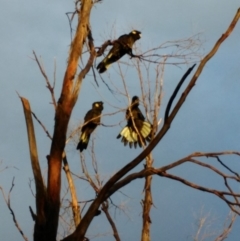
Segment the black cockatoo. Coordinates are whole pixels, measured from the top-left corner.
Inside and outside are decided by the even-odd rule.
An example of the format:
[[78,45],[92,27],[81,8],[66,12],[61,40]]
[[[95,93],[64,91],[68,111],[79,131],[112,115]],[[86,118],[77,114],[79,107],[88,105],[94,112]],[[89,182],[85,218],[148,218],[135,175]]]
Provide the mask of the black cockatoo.
[[106,57],[98,64],[97,68],[100,74],[101,73],[105,72],[108,69],[110,65],[118,60],[123,56],[126,54],[133,55],[132,52],[132,48],[135,41],[141,38],[141,32],[137,31],[138,30],[134,30],[127,34],[123,35],[118,38],[118,39],[114,41],[113,46]]
[[133,96],[131,106],[127,109],[126,114],[127,124],[122,130],[117,137],[118,138],[122,137],[122,142],[123,142],[125,146],[129,143],[130,149],[134,143],[134,145],[135,149],[137,145],[137,142],[141,148],[142,144],[146,145],[146,140],[150,141],[152,130],[152,126],[149,122],[145,121],[145,118],[142,113],[138,106],[139,106],[139,99],[137,96]]
[[84,148],[85,149],[87,148],[90,137],[91,134],[100,123],[101,117],[101,113],[103,109],[103,102],[101,101],[97,102],[94,102],[92,105],[92,109],[87,112],[84,118],[84,123],[81,130],[81,133],[78,145],[77,144],[77,149],[79,149],[81,153],[82,152]]

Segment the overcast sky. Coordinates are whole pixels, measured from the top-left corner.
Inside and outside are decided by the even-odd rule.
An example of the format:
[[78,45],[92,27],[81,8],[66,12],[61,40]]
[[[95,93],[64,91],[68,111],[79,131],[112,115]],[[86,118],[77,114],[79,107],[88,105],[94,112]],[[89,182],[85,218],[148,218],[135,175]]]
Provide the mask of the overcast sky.
[[[70,40],[69,22],[65,14],[74,10],[74,1],[61,0],[63,1],[2,0],[0,12],[0,67],[1,73],[0,106],[1,119],[0,130],[0,170],[7,166],[9,168],[0,173],[0,186],[7,192],[11,186],[12,178],[15,177],[15,186],[11,195],[11,204],[20,225],[28,238],[32,241],[33,225],[28,207],[35,209],[34,198],[29,187],[29,181],[33,177],[30,163],[25,121],[21,104],[16,92],[30,100],[32,109],[52,134],[54,114],[50,96],[46,88],[44,80],[33,58],[33,49],[41,57],[46,71],[52,82],[55,59],[57,64],[55,95],[58,100],[61,84],[66,66]],[[238,23],[233,33],[222,45],[219,51],[208,63],[172,125],[168,133],[154,151],[153,155],[156,168],[168,164],[196,151],[209,152],[228,150],[240,151],[240,67],[240,23]],[[144,51],[165,42],[192,37],[198,33],[201,44],[198,54],[202,56],[210,50],[216,41],[227,28],[240,5],[240,0],[203,0],[199,1],[181,0],[118,1],[104,0],[101,4],[97,4],[93,9],[91,16],[91,24],[95,46],[99,46],[107,39],[117,37],[134,29],[140,30],[143,34],[137,45]],[[210,230],[217,233],[224,225],[229,209],[225,203],[215,196],[190,189],[182,184],[162,178],[153,177],[153,198],[154,206],[151,213],[152,221],[152,240],[166,240],[171,241],[190,240],[196,231],[197,220],[200,216],[209,214]],[[120,141],[115,138],[123,125],[110,128],[99,127],[94,136],[97,156],[102,177],[105,181],[140,152],[140,149],[134,150],[124,147]],[[141,227],[141,208],[140,201],[143,197],[143,180],[137,180],[123,190],[125,195],[118,193],[113,196],[114,203],[126,207],[128,215],[111,209],[122,240],[139,240]],[[109,113],[113,110],[111,104],[120,108],[126,108],[127,100],[120,95],[113,95],[103,83],[98,75],[99,88],[97,88],[90,73],[84,81],[78,102],[73,112],[68,131],[73,129],[82,121],[86,111],[91,108],[92,102],[100,100],[104,101],[104,112]],[[210,173],[189,165],[184,165],[173,173],[205,185],[224,189],[224,183]],[[167,66],[164,73],[163,106],[159,118],[163,117],[165,106],[178,81],[190,65],[182,65],[179,67]],[[0,195],[0,232],[1,240],[21,240],[20,235],[15,227],[8,209]],[[45,175],[47,166],[46,157],[50,151],[50,140],[35,121],[40,163]],[[113,240],[110,227],[101,223],[106,223],[104,215],[95,218],[88,231],[90,239],[100,234],[99,240]],[[78,153],[74,141],[66,147],[70,167],[77,173],[81,173]],[[118,85],[121,81],[115,64],[101,77],[111,86]],[[125,72],[130,95],[140,95],[136,76],[129,69]],[[78,180],[76,184],[78,188],[78,198],[82,200],[94,198],[95,194],[89,187]],[[238,217],[228,241],[236,241],[239,237],[240,221]],[[226,157],[223,160],[239,173],[240,169],[239,159]],[[115,116],[105,116],[102,121],[107,124],[118,123],[117,118],[124,118],[124,111]],[[66,183],[63,179],[63,190],[66,190]],[[127,55],[122,61],[129,61]],[[90,159],[88,151],[85,159]],[[136,170],[143,168],[141,163]],[[211,241],[213,237],[204,239]],[[239,186],[234,187],[239,191]]]

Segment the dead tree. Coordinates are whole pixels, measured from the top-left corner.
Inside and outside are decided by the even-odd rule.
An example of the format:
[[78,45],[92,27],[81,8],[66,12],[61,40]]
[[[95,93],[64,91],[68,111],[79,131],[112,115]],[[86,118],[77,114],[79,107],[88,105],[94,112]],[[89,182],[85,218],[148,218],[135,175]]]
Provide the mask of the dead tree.
[[[24,109],[28,133],[29,146],[36,191],[36,213],[31,212],[35,224],[34,231],[34,241],[56,241],[59,218],[62,164],[64,159],[65,172],[67,172],[66,162],[64,151],[66,143],[66,135],[70,117],[77,100],[83,79],[92,68],[95,59],[99,54],[95,49],[90,24],[90,18],[91,10],[94,4],[101,1],[86,0],[76,1],[76,9],[74,16],[78,17],[76,32],[71,44],[67,67],[64,75],[61,94],[57,102],[52,98],[56,109],[55,116],[55,122],[49,156],[47,156],[48,166],[47,186],[45,186],[38,161],[38,156],[32,119],[32,113],[29,102],[25,98],[21,97],[21,99]],[[142,171],[135,173],[127,174],[132,170],[147,157],[162,139],[170,128],[173,121],[204,68],[209,59],[213,57],[222,43],[232,32],[240,16],[240,8],[236,14],[232,22],[227,30],[216,43],[212,50],[203,58],[192,78],[179,99],[176,104],[172,107],[173,102],[184,80],[188,77],[189,73],[193,70],[194,66],[189,69],[180,81],[168,104],[165,114],[164,123],[161,129],[153,136],[151,141],[138,156],[121,169],[104,184],[104,186],[98,189],[98,194],[91,204],[85,215],[75,221],[76,228],[73,233],[63,239],[65,241],[82,241],[89,226],[101,206],[111,224],[111,218],[108,214],[108,199],[119,189],[133,181],[139,178],[146,178],[155,175],[175,180],[180,182],[192,188],[211,193],[222,199],[234,212],[239,214],[240,200],[240,194],[232,190],[228,182],[228,178],[240,182],[239,176],[231,170],[224,163],[223,166],[232,173],[229,175],[221,172],[211,165],[205,164],[200,161],[195,159],[200,156],[212,157],[221,162],[219,156],[228,154],[233,155],[239,155],[239,152],[205,153],[194,153],[167,166],[158,168],[154,168],[150,161]],[[190,162],[212,170],[224,179],[228,191],[224,192],[199,185],[169,173],[168,170],[186,162]],[[145,202],[149,201],[149,204],[145,205],[145,212],[142,219],[148,224],[143,227],[143,233],[146,233],[146,237],[141,240],[146,241],[150,240],[149,225],[149,215],[151,203],[151,193],[146,196]],[[79,60],[83,53],[84,46],[86,46],[88,55],[87,62],[78,73],[78,68]],[[135,57],[144,61],[148,61],[146,53]],[[112,225],[116,240],[119,240],[113,223]],[[149,61],[157,64],[159,56],[153,55],[158,59]],[[94,184],[89,177],[88,181],[91,185],[96,188]],[[53,88],[49,84],[48,88],[52,94]],[[74,215],[78,215],[78,209],[75,210]],[[150,185],[149,179],[147,179],[146,185]],[[112,42],[106,42],[103,46],[107,45]],[[232,200],[227,198],[232,196]]]

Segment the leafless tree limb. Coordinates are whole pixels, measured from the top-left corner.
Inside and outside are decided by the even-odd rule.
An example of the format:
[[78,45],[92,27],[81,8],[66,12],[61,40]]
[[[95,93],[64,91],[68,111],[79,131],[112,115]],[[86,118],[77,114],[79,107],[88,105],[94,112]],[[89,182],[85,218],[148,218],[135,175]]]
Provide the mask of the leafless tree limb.
[[63,156],[63,169],[66,175],[70,191],[72,200],[71,203],[72,210],[74,222],[76,227],[80,222],[81,220],[80,206],[78,204],[76,189],[74,183],[70,170],[67,159],[66,154],[64,151]]
[[72,241],[84,239],[83,238],[89,225],[101,203],[106,199],[107,194],[113,185],[119,181],[123,176],[135,167],[148,155],[164,136],[170,127],[172,122],[191,90],[195,84],[203,69],[205,65],[208,61],[217,51],[220,46],[229,35],[230,35],[239,19],[240,15],[240,8],[236,14],[232,21],[232,22],[224,34],[219,39],[216,43],[213,48],[203,59],[197,69],[190,82],[183,93],[179,100],[173,109],[167,120],[164,124],[162,128],[159,132],[146,148],[133,160],[120,170],[112,177],[109,180],[103,187],[95,200],[91,205],[82,220],[80,224],[76,229],[74,233],[64,239],[64,241]]
[[[80,212],[80,208],[78,204],[76,189],[74,184],[70,170],[67,159],[65,151],[63,153],[63,169],[65,172],[69,186],[70,191],[72,199],[71,205],[72,209],[73,217],[75,225],[76,226],[80,223],[81,217]],[[52,138],[45,126],[43,124],[33,112],[31,112],[34,117],[43,129],[44,131],[51,140],[52,140]]]
[[12,191],[15,184],[14,183],[14,179],[16,178],[13,178],[11,187],[7,198],[4,192],[2,187],[0,185],[0,189],[2,193],[4,200],[12,216],[13,220],[14,223],[16,227],[25,241],[28,241],[28,239],[24,234],[18,222],[17,221],[15,214],[12,208],[11,209],[10,197],[11,191]]
[[191,72],[195,66],[195,64],[190,68],[188,70],[183,76],[179,82],[172,95],[171,96],[166,108],[164,119],[164,122],[166,122],[169,116],[169,113],[173,102],[176,96],[185,80]]
[[42,127],[48,138],[52,140],[52,137],[47,129],[44,125],[38,118],[35,113],[31,111],[31,113],[35,119],[40,125]]
[[[38,59],[38,58],[36,54],[34,50],[33,52],[34,58],[37,63],[40,70],[46,82],[47,86],[45,86],[49,89],[51,96],[53,105],[55,110],[56,110],[57,105],[54,93],[55,82],[55,78],[54,77],[53,87],[52,87],[45,71],[43,66]],[[54,69],[56,69],[55,67]]]
[[236,172],[235,172],[223,163],[218,156],[215,156],[215,157],[220,164],[232,173],[234,174],[239,178],[240,178],[239,174]]
[[235,221],[237,216],[236,214],[232,214],[232,216],[229,224],[223,231],[214,241],[221,241],[225,240],[228,236],[232,229],[232,227]]
[[[82,170],[86,178],[90,185],[96,193],[97,196],[102,186],[102,182],[100,179],[100,177],[98,171],[98,167],[96,158],[94,150],[94,145],[93,143],[91,150],[92,164],[95,174],[95,182],[93,179],[90,175],[87,169],[84,156],[82,155],[80,155],[81,159]],[[113,232],[113,236],[115,237],[116,241],[120,241],[120,238],[115,224],[108,211],[108,202],[107,200],[103,203],[102,204],[102,209],[106,216],[109,223],[112,228]],[[101,212],[100,210],[96,210],[95,216],[98,216]],[[94,199],[90,199],[92,200],[85,201],[84,200],[85,206],[87,202],[91,202],[95,200]],[[83,206],[82,211],[84,208]]]
[[[83,78],[85,78],[85,76],[89,71],[91,68],[96,57],[96,52],[94,46],[92,35],[89,25],[88,28],[88,36],[87,34],[88,41],[88,46],[90,51],[90,55],[87,63],[83,69],[80,72],[77,77],[77,79],[75,82],[74,88],[72,94],[72,100],[73,104],[75,104],[77,100],[81,86]],[[97,85],[99,84],[96,81]]]
[[120,241],[121,240],[118,233],[116,226],[108,211],[108,201],[106,201],[102,203],[102,209],[106,216],[112,228],[113,232],[113,236],[114,236],[116,241]]
[[[170,164],[162,167],[160,168],[147,168],[137,173],[134,173],[130,174],[115,184],[109,189],[109,193],[107,194],[105,198],[107,198],[122,187],[126,185],[132,181],[138,178],[144,178],[145,176],[154,175],[158,175],[170,178],[181,182],[187,185],[200,190],[203,189],[202,191],[210,192],[214,194],[219,194],[220,197],[225,195],[230,196],[238,198],[240,197],[240,194],[234,193],[230,190],[230,192],[220,191],[216,191],[215,193],[215,190],[202,187],[187,181],[184,179],[167,173],[165,172],[185,163],[188,162],[210,169],[218,175],[222,177],[225,183],[227,179],[236,180],[234,181],[240,182],[240,178],[236,176],[230,176],[220,171],[216,168],[215,167],[197,160],[193,159],[193,157],[211,157],[215,158],[218,155],[236,155],[240,156],[240,152],[226,151],[226,152],[212,153],[198,153],[194,153],[188,156]],[[237,201],[234,203],[226,200],[229,204],[233,204],[237,206],[240,206],[239,202]],[[229,189],[227,186],[228,184],[225,186]]]
[[[206,192],[211,193],[217,196],[225,202],[229,206],[232,211],[240,215],[240,210],[239,212],[240,205],[239,207],[239,202],[235,202],[231,201],[224,196],[229,196],[235,198],[239,198],[240,196],[240,194],[233,193],[229,192],[220,191],[215,189],[207,188],[196,184],[192,182],[187,181],[187,180],[174,175],[170,174],[166,172],[158,172],[157,174],[161,176],[165,177],[181,182],[186,185],[195,189]],[[236,205],[236,209],[235,207]]]
[[37,224],[38,225],[41,225],[46,222],[46,218],[44,213],[46,202],[46,187],[45,187],[40,167],[38,157],[37,146],[35,136],[34,126],[33,124],[31,108],[29,103],[27,99],[24,98],[19,96],[22,102],[23,107],[24,111],[27,129],[29,146],[30,155],[33,173],[35,182],[36,194],[36,206],[37,218],[35,224],[35,228]]
[[[17,167],[13,166],[4,166],[1,170],[0,168],[0,172],[2,172],[7,169],[9,168],[13,168],[17,170],[19,170]],[[0,161],[0,165],[4,162]]]

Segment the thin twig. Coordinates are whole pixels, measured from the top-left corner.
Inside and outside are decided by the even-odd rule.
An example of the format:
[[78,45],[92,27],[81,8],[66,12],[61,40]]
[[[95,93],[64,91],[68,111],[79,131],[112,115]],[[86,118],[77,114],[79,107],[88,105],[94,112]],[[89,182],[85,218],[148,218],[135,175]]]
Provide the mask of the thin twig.
[[14,179],[16,178],[13,178],[11,187],[7,198],[4,192],[2,187],[0,185],[0,189],[1,191],[6,204],[12,216],[13,220],[14,223],[16,227],[25,241],[28,241],[28,239],[24,234],[18,222],[17,221],[15,214],[12,208],[11,209],[10,198],[11,191],[12,191],[15,184],[14,183]]
[[116,241],[120,241],[121,240],[115,224],[109,213],[108,208],[108,202],[106,201],[107,202],[103,202],[102,205],[102,209],[106,216],[108,221],[110,224],[112,228],[113,232],[113,236],[114,236]]
[[42,65],[38,59],[37,55],[36,54],[34,50],[33,53],[35,60],[36,61],[41,72],[45,80],[47,85],[46,87],[49,89],[51,96],[55,111],[57,106],[57,105],[54,93],[55,80],[53,86],[54,87],[52,87],[45,71]]
[[228,226],[229,227],[226,227],[223,231],[214,241],[221,241],[225,240],[230,232],[231,232],[232,228],[233,225],[235,221],[237,216],[236,214],[232,214],[232,217],[230,222]]
[[49,132],[43,124],[38,118],[35,113],[31,111],[31,112],[33,116],[43,129],[46,134],[51,141],[52,139],[52,137]]
[[232,173],[235,174],[239,179],[240,177],[240,175],[236,172],[235,172],[223,163],[217,155],[216,157],[217,161],[223,166],[227,169]]

